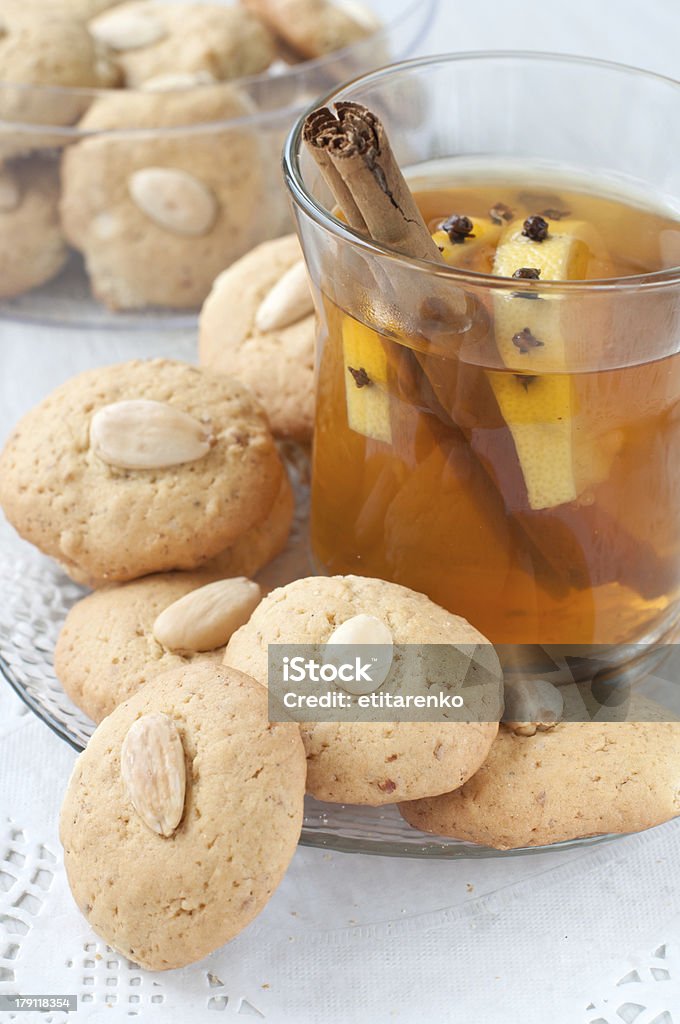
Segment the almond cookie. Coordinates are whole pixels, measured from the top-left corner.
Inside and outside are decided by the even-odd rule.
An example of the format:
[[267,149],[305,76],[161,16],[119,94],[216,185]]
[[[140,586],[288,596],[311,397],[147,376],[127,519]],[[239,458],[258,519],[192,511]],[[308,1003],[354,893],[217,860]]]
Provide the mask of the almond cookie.
[[[445,792],[448,785],[460,786],[481,766],[498,731],[497,721],[479,722],[404,721],[392,723],[364,722],[307,722],[300,724],[308,762],[307,789],[320,800],[373,805],[392,803],[419,794]],[[338,627],[357,616],[366,615],[377,618],[396,644],[468,645],[490,667],[489,706],[500,717],[501,675],[496,655],[488,641],[464,620],[440,608],[423,595],[381,580],[351,576],[329,578],[319,577],[300,580],[274,591],[262,601],[247,624],[236,632],[228,644],[224,662],[249,674],[266,686],[268,680],[268,643],[325,644]]]
[[267,517],[281,486],[283,469],[264,415],[248,392],[234,381],[179,362],[156,360],[130,362],[87,371],[64,383],[19,422],[0,457],[0,503],[18,532],[46,553],[58,559],[73,579],[93,585],[128,580],[154,572],[196,568],[219,554]]
[[251,390],[266,409],[274,435],[307,443],[311,439],[314,414],[314,351],[315,325],[312,296],[297,236],[291,235],[259,245],[218,277],[203,307],[200,320],[199,356],[201,364],[216,371],[230,374]]
[[94,38],[114,50],[125,77],[126,86],[137,88],[156,76],[186,72],[208,72],[217,80],[226,80],[253,75],[266,70],[274,58],[275,50],[274,37],[262,22],[242,8],[210,4],[164,4],[151,0],[135,0],[118,5],[90,22],[90,30]]
[[262,19],[295,52],[307,59],[313,59],[340,50],[372,35],[379,28],[380,23],[371,10],[359,2],[333,4],[328,0],[242,0],[243,5]]
[[588,836],[633,832],[657,825],[680,813],[680,723],[661,721],[627,721],[589,722],[567,721],[527,736],[503,724],[486,760],[474,776],[455,792],[399,805],[402,815],[409,824],[423,831],[501,849],[532,847]]
[[284,469],[279,489],[274,502],[263,521],[248,529],[236,542],[204,564],[201,568],[219,578],[230,576],[253,576],[272,561],[285,549],[290,533],[295,510],[295,502],[292,488],[287,474]]
[[[265,172],[260,143],[249,129],[222,127],[218,124],[251,112],[250,102],[231,85],[220,83],[193,90],[111,94],[94,104],[79,126],[84,131],[98,133],[69,148],[63,158],[61,216],[67,240],[83,253],[94,294],[113,310],[149,307],[199,308],[219,271],[251,246],[261,232],[263,176]],[[177,131],[157,133],[142,130],[176,127]],[[191,126],[202,124],[200,132]]]
[[54,659],[56,675],[75,704],[98,723],[151,678],[171,669],[199,659],[221,664],[227,637],[214,651],[173,651],[154,635],[154,625],[161,612],[186,595],[222,578],[224,574],[214,567],[224,565],[231,577],[251,576],[279,553],[287,539],[292,510],[288,479],[264,524],[248,531],[232,548],[197,572],[157,574],[127,583],[103,588],[75,604],[67,615],[56,645]]
[[68,253],[58,214],[59,192],[59,179],[58,166],[52,161],[29,157],[0,168],[0,298],[12,297],[47,282],[59,273],[66,261]]
[[267,698],[264,689],[242,673],[205,663],[195,663],[157,677],[104,720],[77,761],[62,808],[60,833],[67,876],[75,901],[93,929],[113,948],[150,971],[177,968],[199,960],[232,939],[263,909],[282,878],[296,848],[302,825],[305,759],[298,728],[294,723],[270,724],[267,719]]
[[[108,88],[119,83],[119,72],[112,61],[109,49],[92,38],[83,22],[66,14],[56,6],[46,6],[37,10],[30,6],[10,4],[2,13],[2,30],[0,34],[0,78],[3,82],[0,113],[4,121],[59,125],[68,125],[76,121],[90,102],[86,89]],[[53,91],[45,89],[9,88],[6,83],[37,86],[79,87],[82,93]]]

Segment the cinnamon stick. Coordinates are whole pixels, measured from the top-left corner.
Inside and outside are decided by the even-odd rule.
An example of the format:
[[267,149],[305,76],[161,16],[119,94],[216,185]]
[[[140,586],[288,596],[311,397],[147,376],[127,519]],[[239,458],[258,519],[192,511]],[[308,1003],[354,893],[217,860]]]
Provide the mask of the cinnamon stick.
[[337,117],[324,107],[308,118],[305,135],[316,157],[329,162],[350,198],[349,209],[345,209],[346,196],[336,195],[347,217],[356,220],[357,210],[371,239],[395,248],[412,257],[443,262],[441,252],[433,240],[393,154],[383,126],[379,119],[364,107],[356,103],[342,102],[336,105]]
[[359,232],[370,235],[368,227],[352,195],[341,174],[333,164],[329,151],[332,146],[337,143],[339,122],[327,108],[320,108],[308,116],[303,129],[303,138],[314,157],[323,177],[350,226]]
[[[307,117],[303,132],[303,138],[349,224],[356,230],[378,243],[395,249],[407,256],[447,266],[432,237],[394,155],[384,127],[377,116],[360,104],[344,101],[335,105],[335,115],[329,108],[320,108]],[[412,322],[420,319],[421,307],[430,310],[435,301],[446,313],[440,320],[440,328],[448,321],[448,331],[456,331],[466,313],[466,301],[461,289],[430,279],[415,284],[411,277],[408,291],[409,305],[418,315],[410,317],[411,333],[420,333],[421,324]],[[398,287],[396,291],[403,307],[404,295]]]

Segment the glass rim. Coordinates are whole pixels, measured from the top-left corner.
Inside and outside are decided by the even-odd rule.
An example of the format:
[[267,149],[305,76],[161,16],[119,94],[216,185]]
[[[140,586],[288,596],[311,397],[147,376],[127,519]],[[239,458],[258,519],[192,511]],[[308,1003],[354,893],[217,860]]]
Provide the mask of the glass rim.
[[[343,242],[374,256],[453,283],[492,287],[496,290],[516,292],[523,282],[486,273],[447,266],[424,259],[409,256],[391,246],[377,242],[356,231],[323,207],[306,188],[300,165],[303,126],[307,116],[317,108],[330,105],[341,96],[345,98],[357,86],[397,77],[419,68],[453,64],[468,60],[482,62],[496,59],[584,65],[622,73],[676,87],[680,100],[680,81],[671,77],[623,63],[585,56],[544,51],[518,50],[483,50],[454,52],[426,56],[398,62],[357,76],[335,87],[308,107],[288,134],[283,152],[283,168],[284,180],[295,205],[320,227]],[[601,292],[661,288],[680,284],[680,265],[643,274],[597,279],[541,282],[541,293],[577,292]]]
[[[166,92],[182,95],[189,93],[197,94],[204,89],[223,84],[241,89],[279,80],[289,83],[323,70],[337,61],[351,56],[355,51],[365,45],[385,42],[394,30],[426,4],[429,9],[423,13],[423,19],[431,18],[439,6],[440,0],[405,0],[403,9],[396,15],[385,20],[378,30],[363,39],[317,58],[301,61],[279,75],[272,75],[265,71],[229,80],[192,84]],[[70,139],[78,139],[139,131],[165,133],[177,128],[182,129],[211,127],[252,125],[269,120],[297,116],[306,100],[299,100],[281,107],[250,112],[234,118],[187,125],[139,129],[120,128],[104,130],[80,130],[77,125],[52,125],[48,123],[16,122],[0,118],[0,129]],[[140,87],[122,90],[118,87],[103,88],[14,82],[0,78],[0,95],[11,90],[29,97],[61,97],[65,100],[90,97],[94,100],[119,95],[122,91],[131,96],[160,94]],[[420,34],[410,46],[415,46],[420,40]]]

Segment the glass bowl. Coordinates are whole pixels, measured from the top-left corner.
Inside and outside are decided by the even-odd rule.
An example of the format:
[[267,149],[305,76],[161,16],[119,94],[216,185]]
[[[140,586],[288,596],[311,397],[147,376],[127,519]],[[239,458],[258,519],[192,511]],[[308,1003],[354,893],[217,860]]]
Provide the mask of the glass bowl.
[[[431,26],[440,0],[365,0],[384,26],[365,40],[319,59],[284,66],[282,61],[265,73],[228,83],[214,83],[162,91],[122,89],[98,90],[19,85],[0,80],[0,163],[7,161],[0,183],[0,258],[13,263],[12,279],[0,272],[0,318],[26,322],[102,328],[115,316],[122,326],[159,325],[170,321],[191,324],[216,274],[259,242],[293,230],[280,169],[280,155],[287,132],[301,111],[334,84],[412,53]],[[115,227],[103,211],[112,194],[120,198],[137,167],[179,168],[200,178],[200,166],[213,168],[218,207],[214,240],[202,247],[202,240],[164,232],[150,250],[140,236],[159,230],[149,220],[121,227],[118,204]],[[98,252],[116,246],[121,254],[96,275],[100,302],[93,298],[83,258],[69,243],[75,240],[91,265],[101,259]],[[170,278],[169,287],[137,287],[137,280],[152,262],[158,278]],[[18,194],[24,209],[30,197],[43,196],[42,210],[20,216],[14,205]],[[60,226],[67,225],[68,245]]]

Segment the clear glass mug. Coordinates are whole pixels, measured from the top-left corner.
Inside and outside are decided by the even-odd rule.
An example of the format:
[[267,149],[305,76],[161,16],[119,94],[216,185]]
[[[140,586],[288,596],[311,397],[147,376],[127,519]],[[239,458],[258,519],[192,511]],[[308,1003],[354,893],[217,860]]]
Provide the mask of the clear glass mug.
[[[546,366],[523,385],[559,389],[568,396],[568,427],[546,420],[532,437],[540,440],[542,474],[564,461],[564,436],[575,486],[552,503],[531,502],[518,466],[519,432],[508,427],[493,396],[526,366],[519,353],[517,367],[498,362],[493,329],[504,303],[525,302],[530,284],[413,260],[358,235],[333,214],[334,203],[301,139],[302,121],[289,137],[283,162],[319,315],[317,422],[313,457],[312,548],[319,571],[377,576],[410,586],[468,619],[498,645],[610,645],[624,657],[625,645],[670,640],[677,625],[680,587],[680,234],[668,233],[664,270],[602,281],[541,282],[542,305],[566,333],[566,363]],[[575,188],[597,176],[615,190],[633,188],[680,215],[680,83],[621,66],[563,56],[518,53],[453,55],[406,62],[357,79],[325,99],[325,105],[342,98],[363,104],[380,115],[408,181],[420,188],[475,160],[496,167],[556,168]],[[362,384],[350,370],[351,352],[359,352],[373,374],[371,430],[361,430],[351,389]],[[442,334],[424,297],[463,291],[466,312]]]

